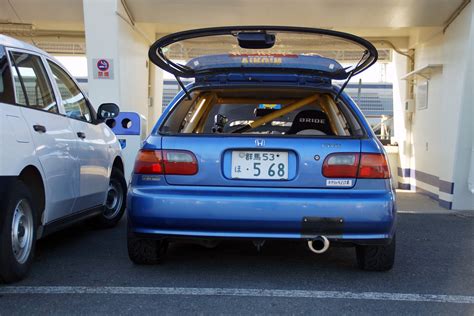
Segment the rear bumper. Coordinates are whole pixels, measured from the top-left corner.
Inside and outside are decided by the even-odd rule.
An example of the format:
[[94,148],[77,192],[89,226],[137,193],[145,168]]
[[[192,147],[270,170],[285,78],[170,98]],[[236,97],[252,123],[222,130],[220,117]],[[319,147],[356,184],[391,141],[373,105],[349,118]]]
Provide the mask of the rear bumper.
[[[128,216],[130,231],[135,234],[153,237],[240,238],[270,239],[274,238],[287,239],[309,239],[314,236],[323,235],[334,241],[351,242],[359,244],[381,244],[391,240],[395,231],[396,215],[395,197],[393,191],[381,190],[331,190],[213,187],[163,186],[157,187],[135,187],[131,186],[128,196]],[[314,222],[314,225],[305,225],[305,219]]]

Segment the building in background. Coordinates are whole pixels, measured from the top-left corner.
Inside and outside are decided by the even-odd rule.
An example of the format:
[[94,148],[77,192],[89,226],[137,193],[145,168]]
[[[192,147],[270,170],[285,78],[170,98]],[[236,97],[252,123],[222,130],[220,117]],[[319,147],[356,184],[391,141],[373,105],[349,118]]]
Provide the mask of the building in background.
[[389,144],[394,133],[393,118],[393,83],[352,83],[348,84],[345,90],[358,105],[369,122],[372,128],[380,140],[385,144]]

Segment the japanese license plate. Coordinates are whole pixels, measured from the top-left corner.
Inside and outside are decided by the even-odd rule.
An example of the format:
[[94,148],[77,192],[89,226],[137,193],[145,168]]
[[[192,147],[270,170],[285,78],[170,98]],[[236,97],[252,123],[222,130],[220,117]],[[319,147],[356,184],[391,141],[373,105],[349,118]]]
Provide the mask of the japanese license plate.
[[288,152],[266,151],[232,151],[232,171],[231,176],[235,179],[259,179],[282,180],[288,180]]

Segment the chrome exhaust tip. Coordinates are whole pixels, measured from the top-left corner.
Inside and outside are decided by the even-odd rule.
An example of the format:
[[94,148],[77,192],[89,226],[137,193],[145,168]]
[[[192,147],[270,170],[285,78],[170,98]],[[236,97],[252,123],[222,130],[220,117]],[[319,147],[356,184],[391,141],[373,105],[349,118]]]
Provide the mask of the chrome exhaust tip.
[[313,239],[309,240],[308,241],[308,248],[313,252],[317,254],[321,254],[327,251],[330,245],[330,243],[326,236],[319,236]]

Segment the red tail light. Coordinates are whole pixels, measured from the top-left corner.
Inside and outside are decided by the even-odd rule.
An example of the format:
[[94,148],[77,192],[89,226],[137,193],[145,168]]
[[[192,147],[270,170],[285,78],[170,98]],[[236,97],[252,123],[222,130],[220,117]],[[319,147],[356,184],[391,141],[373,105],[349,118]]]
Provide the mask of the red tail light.
[[384,154],[362,154],[359,170],[358,178],[364,178],[383,179],[390,178],[390,172],[388,164],[386,158]]
[[163,168],[162,154],[161,150],[140,150],[136,158],[134,169],[134,173],[139,174],[163,174],[164,169]]
[[327,156],[323,164],[322,171],[324,177],[331,178],[360,178],[383,179],[390,178],[390,170],[385,155],[381,154],[361,153],[363,154],[353,153],[335,153]]
[[135,161],[134,173],[139,174],[157,174],[180,175],[193,175],[197,173],[198,169],[197,159],[192,152],[181,150],[140,150]]
[[323,164],[322,172],[325,177],[330,178],[356,178],[357,176],[359,161],[359,154],[355,153],[339,153],[333,154],[327,156]]
[[192,152],[181,150],[163,150],[164,164],[164,169],[166,174],[183,175],[195,175],[198,171],[198,167],[197,160],[195,156]]

